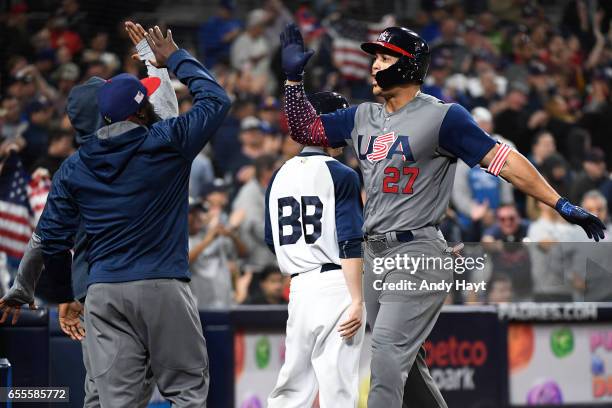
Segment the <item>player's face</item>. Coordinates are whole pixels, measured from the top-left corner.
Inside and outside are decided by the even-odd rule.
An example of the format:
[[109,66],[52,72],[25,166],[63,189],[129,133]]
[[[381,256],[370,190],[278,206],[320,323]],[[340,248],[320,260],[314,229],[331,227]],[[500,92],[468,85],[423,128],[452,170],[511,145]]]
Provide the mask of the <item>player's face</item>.
[[371,77],[373,89],[373,93],[375,96],[379,96],[383,94],[383,89],[377,84],[375,76],[377,72],[385,69],[394,64],[399,58],[395,56],[388,54],[381,53],[377,53],[371,69]]

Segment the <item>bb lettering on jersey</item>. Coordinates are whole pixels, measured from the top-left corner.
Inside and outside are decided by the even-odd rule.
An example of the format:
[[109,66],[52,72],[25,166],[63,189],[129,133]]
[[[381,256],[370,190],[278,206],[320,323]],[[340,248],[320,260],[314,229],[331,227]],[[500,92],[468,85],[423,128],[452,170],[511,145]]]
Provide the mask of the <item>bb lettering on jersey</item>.
[[370,136],[368,139],[367,146],[364,154],[362,144],[364,136],[358,134],[358,155],[360,160],[367,160],[373,163],[385,159],[391,159],[395,155],[402,155],[405,162],[415,162],[409,143],[409,137],[402,135],[396,135],[395,132],[390,132],[382,135]]

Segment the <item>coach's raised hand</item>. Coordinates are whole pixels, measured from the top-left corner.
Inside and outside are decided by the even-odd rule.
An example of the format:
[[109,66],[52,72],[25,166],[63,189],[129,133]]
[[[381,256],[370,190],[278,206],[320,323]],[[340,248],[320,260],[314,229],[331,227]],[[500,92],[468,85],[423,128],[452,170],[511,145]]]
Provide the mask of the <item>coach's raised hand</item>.
[[280,38],[282,50],[281,54],[282,62],[282,68],[286,75],[288,80],[298,82],[302,80],[304,69],[308,61],[315,52],[312,50],[306,50],[302,36],[298,28],[294,23],[290,23],[286,27],[284,31],[280,34]]
[[155,61],[149,61],[154,67],[160,68],[165,67],[168,59],[173,53],[179,49],[177,45],[173,40],[171,30],[168,28],[165,39],[158,25],[153,28],[149,29],[148,33],[145,33],[145,37],[155,57]]

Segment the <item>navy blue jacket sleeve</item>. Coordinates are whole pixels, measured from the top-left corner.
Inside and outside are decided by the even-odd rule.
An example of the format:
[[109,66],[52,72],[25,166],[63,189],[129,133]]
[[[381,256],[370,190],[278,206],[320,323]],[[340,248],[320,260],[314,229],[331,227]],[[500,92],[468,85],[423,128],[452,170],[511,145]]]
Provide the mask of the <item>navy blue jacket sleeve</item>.
[[337,161],[326,161],[334,184],[335,196],[335,212],[337,237],[341,258],[361,258],[361,242],[363,238],[363,210],[361,201],[359,177],[355,171]]
[[460,105],[454,103],[448,110],[439,130],[439,146],[446,150],[466,163],[469,167],[473,167],[481,161],[485,156],[495,145],[497,142],[478,126],[468,111]]
[[351,133],[354,127],[355,117],[357,109],[357,106],[353,106],[348,108],[338,110],[332,113],[320,115],[321,120],[330,146],[335,148],[347,145],[346,144],[346,139],[351,139]]
[[78,208],[66,186],[68,174],[72,171],[72,158],[68,158],[62,165],[53,178],[52,186],[44,209],[38,224],[36,233],[40,236],[45,270],[56,294],[54,301],[61,302],[73,300],[71,276],[72,257],[70,251],[74,245],[74,238],[78,228],[80,219]]
[[168,60],[168,68],[176,75],[179,80],[187,85],[193,97],[193,105],[190,111],[177,117],[158,122],[151,127],[151,134],[166,140],[178,150],[187,160],[192,161],[214,134],[224,119],[231,106],[231,101],[224,90],[202,64],[190,55],[187,51],[180,49],[173,53]]
[[274,172],[269,184],[266,190],[265,197],[265,241],[267,245],[271,252],[275,254],[274,243],[272,232],[271,223],[271,219],[269,211],[269,205],[270,191],[274,181],[277,174],[280,169]]

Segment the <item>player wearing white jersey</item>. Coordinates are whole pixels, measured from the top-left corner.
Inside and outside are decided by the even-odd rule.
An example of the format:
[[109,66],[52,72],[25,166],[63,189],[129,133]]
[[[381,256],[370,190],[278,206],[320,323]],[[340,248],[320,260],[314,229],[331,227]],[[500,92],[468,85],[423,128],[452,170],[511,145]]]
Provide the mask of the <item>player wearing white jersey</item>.
[[[365,317],[363,304],[361,247],[363,218],[359,182],[356,172],[328,155],[323,148],[307,146],[299,155],[287,161],[274,176],[266,194],[266,241],[276,255],[282,272],[292,276],[287,323],[285,360],[274,389],[268,399],[268,408],[302,408],[312,406],[318,391],[320,407],[355,407],[358,399],[358,367],[365,326],[361,323]],[[314,106],[319,105],[324,113],[331,110],[330,105],[339,104],[336,108],[348,106],[345,99],[334,93],[319,93],[310,98]]]

